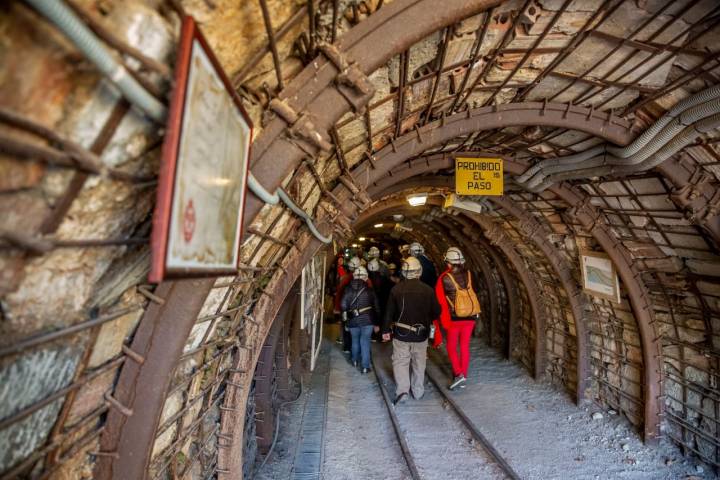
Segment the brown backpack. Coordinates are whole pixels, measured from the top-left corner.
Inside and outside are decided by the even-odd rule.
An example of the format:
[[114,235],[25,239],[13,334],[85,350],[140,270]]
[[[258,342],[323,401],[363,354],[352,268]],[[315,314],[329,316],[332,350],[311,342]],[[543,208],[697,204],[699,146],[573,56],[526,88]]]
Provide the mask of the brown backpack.
[[452,274],[448,272],[448,276],[455,287],[455,300],[454,305],[448,296],[446,297],[449,305],[452,309],[456,317],[465,318],[475,316],[481,312],[479,301],[472,287],[472,284],[470,272],[468,271],[468,278],[467,287],[463,290],[455,280]]

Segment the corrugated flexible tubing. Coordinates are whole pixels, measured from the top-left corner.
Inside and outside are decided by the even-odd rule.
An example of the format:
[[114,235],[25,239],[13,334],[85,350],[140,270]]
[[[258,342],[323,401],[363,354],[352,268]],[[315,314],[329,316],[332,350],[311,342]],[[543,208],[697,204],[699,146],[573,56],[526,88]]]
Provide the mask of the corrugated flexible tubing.
[[675,120],[674,124],[687,125],[695,120],[687,118],[678,121],[678,117],[691,108],[695,112],[704,112],[697,120],[718,112],[715,108],[700,108],[705,104],[720,97],[720,84],[697,93],[679,102],[628,146],[618,147],[607,144],[596,146],[582,152],[568,156],[549,159],[538,162],[517,178],[517,183],[526,183],[533,177],[541,177],[533,180],[528,186],[534,186],[551,173],[565,171],[569,169],[587,168],[595,164],[576,166],[574,165],[601,155],[609,153],[615,158],[628,158],[642,150],[650,152],[648,156],[658,149],[673,137],[673,135],[662,135],[661,139],[655,140],[663,131],[667,132],[666,127]]
[[687,110],[667,124],[647,145],[634,154],[626,158],[619,158],[613,155],[602,155],[577,165],[557,165],[543,169],[534,176],[527,182],[526,187],[532,189],[541,183],[549,181],[556,182],[560,173],[564,179],[573,178],[563,174],[576,172],[596,167],[614,165],[618,166],[629,165],[639,165],[682,132],[686,127],[691,126],[702,120],[720,112],[720,99],[716,99]]
[[165,120],[168,111],[165,106],[139,84],[130,74],[123,65],[116,60],[97,37],[86,25],[64,2],[57,0],[25,0],[61,30],[65,35],[71,39],[78,49],[96,65],[99,70],[115,84],[122,94],[126,98],[154,121],[162,124]]
[[[97,37],[73,11],[62,0],[25,0],[62,31],[88,59],[92,61],[101,72],[111,80],[128,100],[153,120],[159,123],[164,123],[167,115],[167,108],[135,80],[120,62],[116,60]],[[304,219],[313,235],[325,244],[332,242],[330,238],[322,235],[315,226],[312,217],[299,207],[279,188],[275,194],[271,194],[249,173],[248,186],[253,193],[266,203],[274,205],[281,200],[296,214]]]
[[601,166],[563,173],[547,179],[539,185],[530,191],[540,192],[558,182],[575,178],[584,178],[607,175],[629,174],[641,171],[645,171],[656,167],[696,139],[701,134],[720,128],[720,112],[687,127],[653,155],[638,165],[627,165]]

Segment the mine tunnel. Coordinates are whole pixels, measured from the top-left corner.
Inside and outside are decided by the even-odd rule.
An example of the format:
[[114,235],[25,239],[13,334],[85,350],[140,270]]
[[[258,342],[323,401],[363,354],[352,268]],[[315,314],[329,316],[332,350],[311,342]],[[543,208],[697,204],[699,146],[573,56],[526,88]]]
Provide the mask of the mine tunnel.
[[[720,131],[720,3],[710,0],[5,0],[0,8],[0,479],[686,479],[718,478],[720,463]],[[372,319],[371,366],[359,365],[345,327],[366,347],[368,328],[349,323],[364,312]],[[378,299],[378,306],[343,308],[343,279]],[[412,389],[402,392],[402,349],[412,352]],[[422,316],[430,323],[411,323],[420,341],[403,341],[398,329]],[[467,364],[458,371],[449,343],[459,339]],[[472,280],[444,295],[457,270]],[[414,284],[415,300],[390,309]],[[435,270],[432,283],[414,277]]]

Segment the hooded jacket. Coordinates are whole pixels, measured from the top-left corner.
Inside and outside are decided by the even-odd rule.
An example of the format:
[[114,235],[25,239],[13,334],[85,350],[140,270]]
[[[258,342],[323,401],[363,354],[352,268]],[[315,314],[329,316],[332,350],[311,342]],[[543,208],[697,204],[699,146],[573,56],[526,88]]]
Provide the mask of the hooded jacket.
[[341,302],[341,310],[344,312],[349,312],[353,310],[358,310],[370,307],[371,309],[356,316],[348,315],[348,327],[352,328],[373,325],[373,318],[379,314],[380,310],[377,298],[372,287],[368,285],[365,281],[354,278],[344,290]]

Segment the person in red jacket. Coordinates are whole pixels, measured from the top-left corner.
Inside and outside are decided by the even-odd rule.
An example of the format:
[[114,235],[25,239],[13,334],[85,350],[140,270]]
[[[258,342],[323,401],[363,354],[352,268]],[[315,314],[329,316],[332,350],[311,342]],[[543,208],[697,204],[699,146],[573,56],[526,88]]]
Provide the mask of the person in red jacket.
[[[476,295],[473,288],[472,274],[465,268],[465,260],[461,251],[457,247],[452,247],[447,250],[444,259],[448,268],[439,276],[435,289],[438,302],[441,307],[440,323],[445,332],[447,353],[451,363],[454,377],[449,386],[450,391],[459,387],[464,389],[468,373],[470,354],[469,346],[476,319],[480,311]],[[436,326],[436,331],[433,345],[438,348],[442,341],[442,336]]]

